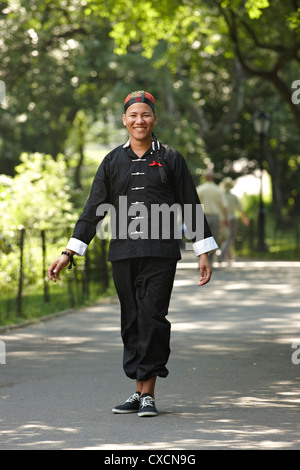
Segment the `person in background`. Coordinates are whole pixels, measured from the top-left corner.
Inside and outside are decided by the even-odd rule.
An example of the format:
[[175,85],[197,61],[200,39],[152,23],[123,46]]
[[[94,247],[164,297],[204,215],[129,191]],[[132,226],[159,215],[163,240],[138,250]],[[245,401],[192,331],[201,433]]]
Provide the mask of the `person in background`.
[[229,223],[228,228],[229,229],[227,235],[221,245],[221,251],[220,262],[227,261],[225,260],[233,261],[232,246],[236,236],[238,221],[238,215],[241,215],[242,221],[245,226],[249,226],[249,221],[244,212],[243,211],[242,206],[237,196],[233,193],[231,191],[234,186],[234,182],[231,178],[227,177],[222,181],[221,186],[224,190],[224,194],[227,202],[228,220]]
[[[196,190],[203,207],[205,215],[213,236],[217,243],[219,245],[220,233],[223,225],[228,226],[228,211],[227,202],[224,193],[221,189],[215,182],[215,175],[212,169],[206,169],[205,176],[206,181],[202,185],[197,186]],[[210,253],[210,261],[212,262],[214,253]]]

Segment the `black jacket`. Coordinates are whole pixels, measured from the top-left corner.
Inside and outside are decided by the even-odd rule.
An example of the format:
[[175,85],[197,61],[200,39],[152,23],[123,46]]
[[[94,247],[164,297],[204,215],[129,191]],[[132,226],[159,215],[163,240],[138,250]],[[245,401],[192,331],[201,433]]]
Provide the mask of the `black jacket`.
[[[183,209],[190,205],[192,217],[192,226],[188,227],[195,232],[196,228],[195,210],[201,208],[199,199],[190,173],[184,158],[179,152],[167,146],[160,144],[161,163],[157,163],[155,151],[151,148],[139,159],[127,143],[114,149],[104,158],[95,176],[89,197],[82,213],[74,229],[72,238],[80,241],[88,245],[95,235],[98,225],[102,220],[109,205],[113,206],[115,213],[112,217],[112,236],[109,251],[109,261],[113,261],[128,258],[152,256],[166,257],[180,259],[180,252],[175,216],[171,210],[169,219],[165,226],[153,229],[153,209],[165,204],[170,207],[178,203]],[[203,238],[213,237],[203,214]],[[162,164],[167,176],[167,181],[163,183],[159,169]],[[198,241],[195,235],[192,241]]]

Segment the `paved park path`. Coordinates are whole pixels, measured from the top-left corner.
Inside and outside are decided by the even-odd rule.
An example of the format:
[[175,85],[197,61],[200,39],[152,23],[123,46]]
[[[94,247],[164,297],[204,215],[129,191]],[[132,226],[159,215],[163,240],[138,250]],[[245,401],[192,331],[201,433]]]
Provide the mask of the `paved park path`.
[[[6,364],[0,365],[0,450],[44,449],[155,450],[300,449],[300,325],[300,263],[252,262],[237,262],[231,267],[216,267],[210,284],[201,288],[197,286],[198,275],[195,261],[190,253],[186,253],[179,265],[169,313],[172,329],[171,354],[168,379],[158,379],[156,401],[160,414],[154,418],[140,418],[136,415],[113,415],[110,409],[134,392],[134,384],[124,376],[122,369],[122,348],[119,330],[119,307],[116,301],[77,311],[23,328],[13,329],[0,335],[6,346]],[[292,347],[298,340],[299,350]]]

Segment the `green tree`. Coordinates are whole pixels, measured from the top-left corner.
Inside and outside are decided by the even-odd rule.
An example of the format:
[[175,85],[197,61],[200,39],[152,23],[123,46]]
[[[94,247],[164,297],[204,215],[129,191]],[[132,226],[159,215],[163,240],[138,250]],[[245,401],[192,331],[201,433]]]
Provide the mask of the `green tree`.
[[0,3],[0,42],[1,46],[0,59],[1,63],[0,78],[6,85],[7,99],[0,109],[0,155],[1,171],[13,174],[13,169],[18,161],[18,156],[23,152],[41,152],[49,154],[55,158],[60,153],[65,153],[65,143],[79,112],[98,113],[101,108],[101,100],[114,82],[114,70],[110,65],[113,56],[112,41],[108,36],[110,27],[107,19],[90,15],[80,2],[68,0],[64,2],[43,0],[17,0]]
[[174,102],[182,117],[186,116],[190,127],[195,126],[206,144],[206,148],[217,169],[222,173],[231,171],[235,173],[234,162],[238,160],[248,163],[243,165],[243,172],[255,169],[259,154],[258,142],[254,137],[252,114],[263,105],[272,115],[272,128],[264,166],[272,176],[275,211],[279,218],[284,204],[290,208],[295,207],[299,197],[299,192],[289,171],[281,172],[293,166],[299,176],[297,140],[300,127],[300,115],[299,106],[291,100],[292,91],[291,86],[299,71],[299,2],[295,0],[286,2],[261,0],[208,0],[200,3],[189,0],[172,2],[167,0],[163,2],[154,0],[148,3],[137,1],[133,10],[129,8],[125,11],[123,2],[119,2],[112,11],[115,15],[115,23],[111,34],[116,43],[116,53],[125,54],[139,42],[142,46],[144,55],[152,58],[161,43],[166,43],[165,52],[158,62],[159,66],[168,64],[173,80],[173,97],[180,94],[185,97],[181,107],[176,98]]
[[25,229],[26,248],[25,253],[27,259],[26,268],[26,283],[37,283],[41,278],[42,267],[41,231],[46,231],[46,235],[53,245],[65,246],[68,234],[78,215],[74,209],[71,201],[70,188],[66,174],[66,165],[64,157],[59,155],[56,162],[51,156],[38,153],[32,154],[22,153],[21,158],[21,164],[17,166],[15,178],[0,174],[0,211],[1,215],[0,226],[0,285],[3,292],[11,290],[18,283],[20,230]]
[[[288,105],[294,117],[297,127],[300,132],[300,109],[291,98],[291,74],[295,77],[299,70],[300,56],[300,39],[299,32],[295,27],[295,20],[299,14],[299,2],[295,0],[284,2],[274,0],[270,3],[266,0],[246,2],[251,8],[247,16],[241,7],[242,2],[233,2],[214,0],[226,22],[229,36],[232,42],[235,54],[246,72],[250,75],[258,77],[271,83],[280,96]],[[258,7],[268,7],[262,13]]]
[[299,2],[295,0],[285,2],[261,0],[155,0],[149,1],[135,0],[67,0],[63,2],[43,0],[9,0],[1,3],[0,16],[1,69],[0,78],[6,83],[7,99],[0,109],[0,171],[12,174],[22,152],[40,152],[57,156],[60,152],[67,156],[67,163],[74,171],[75,187],[81,187],[81,170],[84,164],[84,145],[92,127],[96,141],[110,146],[125,136],[120,118],[124,96],[134,89],[148,88],[157,97],[160,122],[158,137],[176,147],[187,157],[194,173],[210,159],[221,174],[237,175],[237,160],[242,172],[253,171],[258,161],[258,143],[253,134],[252,115],[262,104],[273,116],[268,153],[264,166],[270,172],[275,190],[274,197],[279,211],[284,204],[289,210],[296,206],[299,196],[290,168],[299,170],[297,161],[298,107],[291,103],[291,84],[298,78],[299,50]]
[[16,174],[14,178],[10,177],[1,177],[0,211],[2,215],[1,220],[1,233],[14,231],[23,227],[27,229],[42,230],[57,228],[61,229],[70,227],[77,217],[73,210],[71,199],[71,191],[66,174],[66,165],[65,160],[62,155],[58,156],[56,162],[51,156],[38,153],[32,154],[23,153],[20,158],[22,163],[16,167]]

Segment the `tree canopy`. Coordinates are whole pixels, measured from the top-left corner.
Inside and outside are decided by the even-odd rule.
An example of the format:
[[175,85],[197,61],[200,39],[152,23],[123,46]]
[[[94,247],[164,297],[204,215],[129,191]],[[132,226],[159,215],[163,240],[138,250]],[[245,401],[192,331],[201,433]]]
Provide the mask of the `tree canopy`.
[[300,16],[299,1],[261,0],[98,0],[9,0],[0,3],[0,79],[6,86],[6,98],[0,105],[0,157],[1,173],[12,174],[23,152],[50,154],[55,160],[63,152],[68,167],[68,159],[76,157],[75,186],[80,188],[80,169],[83,162],[84,143],[93,123],[99,123],[94,137],[100,144],[110,146],[124,136],[121,123],[122,105],[125,95],[134,89],[149,89],[157,99],[159,115],[159,138],[180,150],[187,158],[194,175],[211,161],[221,176],[253,171],[258,162],[258,140],[253,132],[252,114],[262,107],[271,114],[272,122],[264,166],[272,176],[274,200],[278,211],[296,212],[300,201],[298,185],[300,167],[299,146],[300,112],[299,103],[292,99],[293,83],[299,79]]

